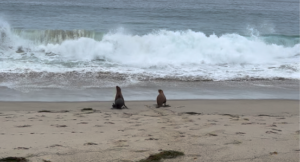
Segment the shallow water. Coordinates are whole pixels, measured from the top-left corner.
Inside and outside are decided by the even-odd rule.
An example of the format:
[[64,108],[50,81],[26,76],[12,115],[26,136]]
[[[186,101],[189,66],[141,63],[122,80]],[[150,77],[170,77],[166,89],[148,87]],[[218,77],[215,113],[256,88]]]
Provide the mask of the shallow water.
[[[246,98],[276,98],[280,96],[274,86],[275,96],[265,86],[261,92],[260,86],[246,86],[257,80],[265,82],[271,81],[292,80],[300,81],[299,6],[299,1],[295,0],[277,1],[249,1],[243,0],[235,1],[227,0],[223,1],[189,0],[185,1],[157,0],[147,2],[139,0],[130,1],[78,0],[71,1],[21,0],[12,1],[2,0],[0,4],[0,85],[4,91],[21,100],[49,100],[49,94],[55,93],[52,100],[70,100],[74,98],[81,100],[97,100],[96,94],[103,90],[112,89],[117,85],[129,91],[132,87],[145,88],[147,93],[163,85],[164,90],[168,87],[175,92],[186,92],[187,94],[170,97],[174,99],[185,98],[227,98],[237,97]],[[188,93],[199,86],[212,84],[206,94]],[[233,82],[245,86],[246,92],[241,88],[226,85]],[[145,97],[129,97],[130,100],[151,99],[146,93]],[[284,93],[287,98],[300,98],[293,90],[293,97]],[[229,88],[230,93],[219,94],[218,91]],[[251,95],[248,90],[258,92]],[[220,89],[213,88],[221,83]],[[2,100],[10,100],[6,97],[2,96]],[[189,90],[189,85],[195,85]],[[162,81],[169,81],[165,85]],[[237,90],[237,94],[230,94]]]
[[[169,100],[196,99],[282,99],[299,100],[299,82],[297,81],[285,80],[287,81],[251,81],[243,82],[239,81],[221,82],[158,82],[150,82],[122,88],[122,93],[124,97],[125,101],[151,100],[155,101],[158,94],[157,89],[163,89],[168,101]],[[30,91],[24,92],[7,88],[8,87],[0,87],[0,101],[44,101],[48,102],[59,101],[112,101],[113,103],[115,92],[115,88],[112,87],[108,88],[89,88],[73,90],[75,89],[50,88],[42,88],[34,89],[30,88]]]

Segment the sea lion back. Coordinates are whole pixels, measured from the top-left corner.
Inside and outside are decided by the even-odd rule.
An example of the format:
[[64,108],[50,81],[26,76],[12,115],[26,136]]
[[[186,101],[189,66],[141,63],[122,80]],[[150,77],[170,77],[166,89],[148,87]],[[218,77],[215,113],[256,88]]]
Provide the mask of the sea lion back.
[[127,108],[125,104],[125,103],[121,90],[122,89],[118,86],[116,86],[116,90],[115,103],[113,105],[114,109],[115,108],[121,109],[124,105],[126,109]]

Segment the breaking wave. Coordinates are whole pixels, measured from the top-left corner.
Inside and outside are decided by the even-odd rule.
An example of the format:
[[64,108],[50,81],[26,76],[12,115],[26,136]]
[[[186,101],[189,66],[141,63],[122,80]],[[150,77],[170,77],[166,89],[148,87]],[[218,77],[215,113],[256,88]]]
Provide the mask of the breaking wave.
[[129,82],[149,80],[207,81],[266,79],[300,79],[299,72],[299,64],[300,52],[299,36],[255,35],[244,36],[239,34],[207,35],[203,33],[190,30],[180,31],[159,30],[143,35],[132,34],[122,29],[106,33],[101,33],[92,31],[78,30],[69,31],[59,30],[29,30],[11,29],[9,24],[4,21],[0,22],[0,84],[17,83],[30,83],[35,84],[48,83],[54,85],[60,85],[64,80],[65,84],[92,85],[99,86],[101,81],[124,81]]

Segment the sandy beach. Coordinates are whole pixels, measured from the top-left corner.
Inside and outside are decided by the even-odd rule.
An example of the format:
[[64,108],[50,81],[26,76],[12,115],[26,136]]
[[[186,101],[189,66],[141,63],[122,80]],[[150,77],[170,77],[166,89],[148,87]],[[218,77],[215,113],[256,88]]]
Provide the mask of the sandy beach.
[[[155,101],[129,101],[125,104],[130,108],[121,110],[111,109],[111,102],[0,102],[0,158],[11,157],[23,157],[32,162],[88,162],[109,161],[124,162],[137,161],[147,158],[150,154],[154,154],[164,150],[182,151],[186,155],[173,159],[168,159],[163,161],[264,161],[274,162],[299,161],[299,100],[174,100],[166,102],[171,107],[155,108]],[[92,110],[82,111],[83,108],[92,108]]]
[[[86,0],[0,0],[0,162],[300,162],[300,121],[299,117],[300,105],[300,35],[299,0],[250,0],[132,0],[128,1]],[[128,109],[111,109],[124,106]],[[167,105],[156,109],[167,101]]]

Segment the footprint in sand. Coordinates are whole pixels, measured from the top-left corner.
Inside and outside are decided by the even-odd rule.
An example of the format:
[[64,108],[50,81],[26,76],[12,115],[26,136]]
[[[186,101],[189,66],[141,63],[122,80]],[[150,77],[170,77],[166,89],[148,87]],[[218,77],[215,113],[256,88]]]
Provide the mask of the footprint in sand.
[[79,122],[81,123],[76,123],[79,124],[88,124],[88,122]]
[[247,133],[241,132],[236,132],[237,135],[242,135]]
[[216,120],[206,120],[209,122],[219,122]]
[[28,150],[30,148],[24,147],[18,147],[13,149],[20,150]]
[[272,130],[276,131],[280,131],[281,132],[283,130],[275,129],[273,128]]
[[240,125],[251,125],[256,123],[253,122],[249,122],[247,123],[243,123]]
[[127,144],[127,140],[117,140],[119,141],[115,141],[114,144],[118,146],[116,147],[126,147],[130,146]]
[[46,110],[37,111],[40,113],[66,113],[70,111],[66,110],[56,111]]
[[261,114],[257,115],[261,117],[267,116],[265,117],[273,117],[271,115]]
[[50,126],[63,127],[68,127],[65,125],[60,125],[56,124],[58,125],[50,125]]
[[256,124],[262,125],[266,125],[266,123],[258,123]]
[[239,118],[239,115],[227,114],[219,114],[223,116],[228,116],[234,118]]
[[144,139],[147,140],[159,140],[155,138],[147,138],[149,139]]
[[50,146],[45,148],[49,148],[50,147],[50,148],[59,147],[64,147],[64,146],[57,144],[55,144]]
[[236,144],[241,144],[242,142],[235,140],[234,141],[226,143],[223,145]]
[[204,126],[208,126],[217,125],[216,123],[208,123],[204,124]]
[[20,125],[22,126],[17,126],[15,127],[22,128],[27,127],[31,127],[31,125]]
[[182,127],[179,126],[177,126],[172,128],[176,129],[180,129]]
[[98,145],[98,144],[91,142],[86,143],[84,144],[85,146],[90,145]]
[[288,122],[275,122],[272,124],[288,124]]
[[114,124],[116,123],[110,122],[106,122],[103,124]]
[[271,131],[266,131],[267,134],[277,134],[277,132]]
[[80,114],[74,114],[74,116],[84,118],[82,117],[86,117],[84,115]]
[[206,134],[209,136],[219,136],[217,134],[211,133]]

